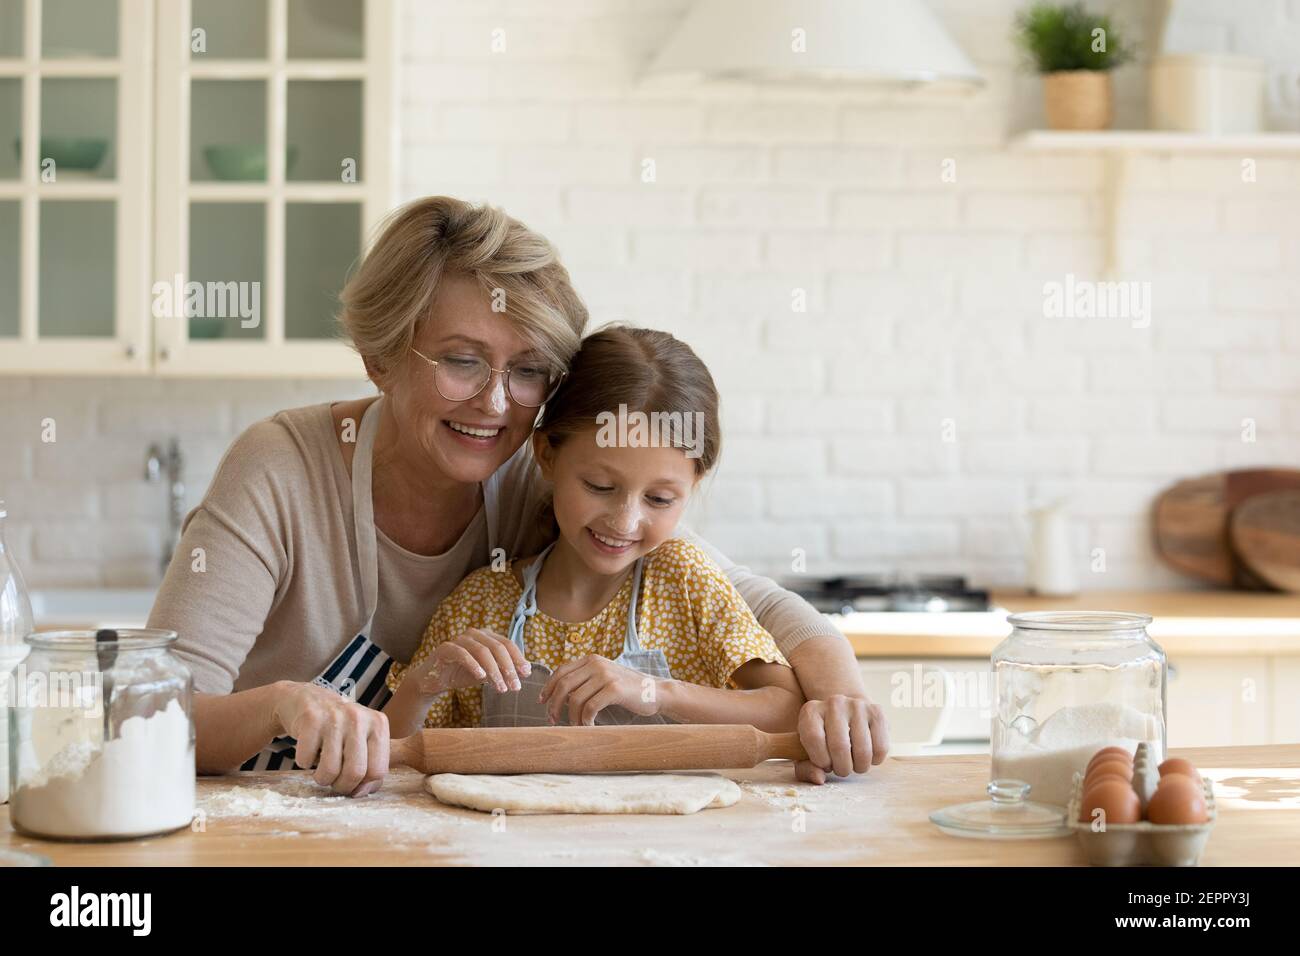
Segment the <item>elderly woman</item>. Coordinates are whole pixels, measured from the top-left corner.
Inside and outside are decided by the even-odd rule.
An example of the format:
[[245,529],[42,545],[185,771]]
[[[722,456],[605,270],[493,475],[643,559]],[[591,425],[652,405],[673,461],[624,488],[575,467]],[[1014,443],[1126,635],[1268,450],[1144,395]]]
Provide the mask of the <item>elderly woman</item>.
[[[472,569],[539,551],[537,512],[546,490],[528,442],[538,413],[578,347],[588,315],[550,243],[497,209],[434,196],[397,210],[343,293],[342,323],[381,396],[283,411],[248,428],[228,450],[203,501],[189,516],[148,623],[179,632],[177,651],[193,671],[199,771],[315,767],[316,781],[358,797],[377,789],[388,769],[389,729],[381,708],[389,695],[383,681],[392,660],[410,660],[432,610]],[[865,699],[853,654],[844,638],[801,598],[733,563],[695,538],[725,571],[794,668],[806,699],[798,726],[810,759],[797,768],[801,779],[822,783],[828,773],[861,773],[884,759],[889,740],[879,708]]]

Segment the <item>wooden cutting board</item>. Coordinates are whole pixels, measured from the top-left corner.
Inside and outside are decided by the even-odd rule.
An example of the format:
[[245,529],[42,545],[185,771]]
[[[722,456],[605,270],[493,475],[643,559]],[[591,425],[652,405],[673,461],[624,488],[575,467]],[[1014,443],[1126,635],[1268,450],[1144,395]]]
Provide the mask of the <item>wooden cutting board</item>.
[[1230,536],[1233,550],[1242,563],[1258,577],[1273,587],[1293,593],[1300,593],[1300,490],[1291,489],[1254,495],[1234,509],[1230,523]]
[[1233,555],[1229,534],[1230,517],[1236,507],[1254,495],[1283,490],[1300,489],[1300,469],[1247,469],[1215,473],[1179,482],[1160,494],[1155,503],[1153,517],[1155,544],[1160,557],[1175,570],[1220,586],[1265,589],[1269,586]]

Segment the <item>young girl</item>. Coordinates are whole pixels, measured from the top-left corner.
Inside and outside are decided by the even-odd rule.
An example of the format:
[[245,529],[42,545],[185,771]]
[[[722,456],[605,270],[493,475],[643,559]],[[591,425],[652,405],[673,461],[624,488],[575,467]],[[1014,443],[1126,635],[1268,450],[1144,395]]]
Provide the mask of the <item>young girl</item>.
[[[551,509],[559,537],[534,557],[474,571],[440,603],[409,666],[394,664],[387,679],[395,694],[385,707],[393,738],[409,735],[424,727],[686,722],[751,724],[767,731],[794,730],[803,697],[793,672],[726,576],[694,544],[672,537],[694,487],[716,461],[720,443],[718,397],[709,371],[690,348],[665,332],[615,326],[588,336],[558,391],[546,405],[533,439],[535,456],[553,491]],[[636,428],[637,422],[666,425],[661,429]]]

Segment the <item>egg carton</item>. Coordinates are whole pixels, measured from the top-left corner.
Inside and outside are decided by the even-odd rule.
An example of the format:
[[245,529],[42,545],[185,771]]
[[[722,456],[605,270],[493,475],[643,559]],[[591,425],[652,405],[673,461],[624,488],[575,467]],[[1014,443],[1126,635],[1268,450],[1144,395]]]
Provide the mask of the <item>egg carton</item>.
[[1082,795],[1083,775],[1077,772],[1073,776],[1072,794],[1068,805],[1068,826],[1075,833],[1089,863],[1101,866],[1155,865],[1160,866],[1196,866],[1218,815],[1210,779],[1202,778],[1208,819],[1202,824],[1154,824],[1148,821],[1129,824],[1108,824],[1102,831],[1093,831],[1091,822],[1081,822],[1079,818]]

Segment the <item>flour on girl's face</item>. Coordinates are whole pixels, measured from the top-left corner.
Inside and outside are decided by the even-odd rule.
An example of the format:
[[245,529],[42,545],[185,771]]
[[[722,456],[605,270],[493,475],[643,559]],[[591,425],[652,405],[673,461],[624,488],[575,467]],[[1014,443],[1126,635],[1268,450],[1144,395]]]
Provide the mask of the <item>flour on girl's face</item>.
[[595,427],[584,432],[565,436],[557,448],[542,439],[537,443],[538,460],[554,487],[553,507],[564,545],[593,575],[621,575],[632,563],[673,536],[697,481],[696,460],[689,459],[680,448],[645,446],[601,447]]

